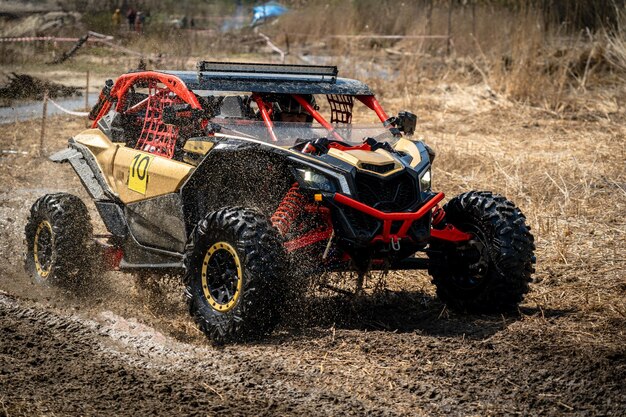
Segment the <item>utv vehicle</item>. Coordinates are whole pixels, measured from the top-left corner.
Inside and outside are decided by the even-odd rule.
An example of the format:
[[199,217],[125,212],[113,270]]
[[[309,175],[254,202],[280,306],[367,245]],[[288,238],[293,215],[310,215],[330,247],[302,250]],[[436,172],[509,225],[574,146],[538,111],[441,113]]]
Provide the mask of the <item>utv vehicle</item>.
[[469,191],[440,206],[445,194],[431,190],[433,151],[421,141],[412,139],[417,117],[408,111],[389,117],[365,83],[337,76],[337,67],[201,62],[195,71],[133,71],[107,82],[90,114],[93,126],[70,139],[68,148],[51,156],[51,161],[70,163],[93,201],[109,235],[94,236],[87,207],[78,197],[63,193],[44,195],[33,204],[25,231],[27,243],[27,267],[37,281],[65,285],[80,285],[93,278],[96,264],[113,270],[183,274],[189,311],[202,331],[214,341],[244,340],[269,334],[278,322],[289,290],[297,289],[298,277],[310,277],[326,272],[355,272],[357,293],[368,270],[428,269],[440,299],[449,307],[464,311],[500,311],[515,308],[529,289],[534,260],[534,241],[521,211],[504,197],[483,191]]

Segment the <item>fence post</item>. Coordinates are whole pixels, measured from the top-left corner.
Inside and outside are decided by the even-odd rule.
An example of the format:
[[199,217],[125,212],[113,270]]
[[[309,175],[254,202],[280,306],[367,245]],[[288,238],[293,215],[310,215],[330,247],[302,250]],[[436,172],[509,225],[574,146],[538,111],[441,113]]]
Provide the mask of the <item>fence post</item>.
[[452,18],[453,0],[449,0],[448,18],[447,27],[447,55],[450,55],[451,50],[451,46],[452,24]]
[[47,89],[44,93],[43,99],[42,118],[41,133],[40,140],[39,155],[42,156],[44,155],[44,148],[45,134],[47,114],[48,94],[49,94]]
[[90,72],[88,69],[86,72],[86,78],[85,97],[85,109],[89,109],[89,92],[90,76]]
[[[86,72],[86,78],[85,97],[85,111],[89,111],[89,92],[90,76],[90,72],[88,69]],[[87,128],[89,124],[89,119],[87,119],[85,123]]]
[[476,0],[474,0],[471,5],[472,9],[471,11],[472,15],[472,34],[477,40],[476,25]]
[[429,0],[429,5],[427,11],[427,34],[428,36],[432,36],[432,21],[433,5],[433,1],[435,0]]

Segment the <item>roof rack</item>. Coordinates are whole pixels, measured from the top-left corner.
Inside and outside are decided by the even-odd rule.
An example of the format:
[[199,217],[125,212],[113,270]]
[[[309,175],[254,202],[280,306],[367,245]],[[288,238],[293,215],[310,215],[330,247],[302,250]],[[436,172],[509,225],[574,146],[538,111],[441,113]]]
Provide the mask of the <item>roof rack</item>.
[[337,78],[338,71],[336,66],[300,65],[271,64],[255,63],[227,63],[221,62],[199,61],[197,64],[198,75],[201,77],[206,75],[208,78],[219,79],[242,80],[291,81],[322,82],[335,83]]

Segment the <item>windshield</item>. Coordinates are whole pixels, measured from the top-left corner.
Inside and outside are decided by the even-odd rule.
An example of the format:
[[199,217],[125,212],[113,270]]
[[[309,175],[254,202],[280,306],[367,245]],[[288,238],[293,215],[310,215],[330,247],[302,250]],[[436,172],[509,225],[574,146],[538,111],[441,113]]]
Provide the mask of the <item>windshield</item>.
[[380,124],[333,124],[334,134],[315,122],[296,123],[292,122],[273,122],[273,131],[277,141],[273,140],[268,128],[263,121],[258,121],[222,118],[214,118],[210,121],[216,125],[216,131],[226,136],[231,136],[257,140],[283,146],[294,146],[297,142],[325,138],[339,140],[355,145],[359,145],[367,138],[373,138],[378,141],[393,144],[396,140],[389,130]]

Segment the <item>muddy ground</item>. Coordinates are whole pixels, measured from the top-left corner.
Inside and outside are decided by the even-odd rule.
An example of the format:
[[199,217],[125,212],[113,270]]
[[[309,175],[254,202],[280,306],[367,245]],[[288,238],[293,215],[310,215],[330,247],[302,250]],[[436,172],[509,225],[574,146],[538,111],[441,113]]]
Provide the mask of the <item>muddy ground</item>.
[[[537,240],[537,271],[532,289],[518,313],[504,316],[464,315],[448,311],[437,298],[426,274],[415,272],[392,273],[381,283],[372,278],[366,297],[356,300],[324,293],[310,300],[297,320],[289,318],[267,341],[214,348],[196,329],[185,310],[177,278],[162,280],[152,289],[141,288],[130,275],[112,272],[93,277],[98,289],[82,297],[34,284],[23,270],[23,231],[29,206],[42,194],[63,190],[86,196],[70,169],[38,157],[39,120],[0,126],[0,149],[20,152],[0,154],[0,415],[461,415],[624,415],[626,408],[626,311],[625,242],[626,187],[623,114],[608,113],[572,120],[496,101],[476,89],[449,86],[425,91],[419,105],[420,132],[439,153],[433,184],[450,196],[469,189],[493,189],[513,199],[527,214]],[[48,127],[45,155],[63,147],[68,137],[86,126],[82,119],[55,116]],[[392,101],[386,107],[399,110]]]

